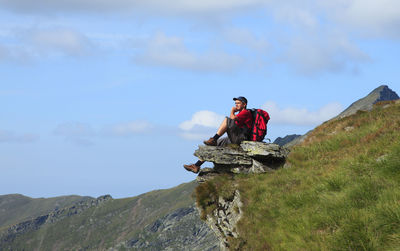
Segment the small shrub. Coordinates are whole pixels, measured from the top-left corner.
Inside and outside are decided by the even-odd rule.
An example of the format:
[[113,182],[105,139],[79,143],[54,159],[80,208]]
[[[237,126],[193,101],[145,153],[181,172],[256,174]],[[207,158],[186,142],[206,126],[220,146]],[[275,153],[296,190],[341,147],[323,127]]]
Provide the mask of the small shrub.
[[215,210],[217,206],[218,199],[221,195],[224,198],[228,198],[232,196],[235,189],[233,181],[233,177],[228,175],[219,175],[213,179],[198,185],[195,190],[196,203],[201,209],[201,216],[200,214],[201,219],[205,220],[208,214]]

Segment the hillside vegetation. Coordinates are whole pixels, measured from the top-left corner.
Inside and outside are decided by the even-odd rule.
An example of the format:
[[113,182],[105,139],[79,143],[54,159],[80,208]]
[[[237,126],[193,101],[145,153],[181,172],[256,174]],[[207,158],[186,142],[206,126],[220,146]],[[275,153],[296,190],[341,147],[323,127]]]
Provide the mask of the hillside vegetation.
[[370,112],[358,112],[351,116],[327,122],[316,128],[302,144],[292,149],[287,161],[287,167],[271,173],[256,175],[222,176],[201,185],[196,190],[198,205],[208,213],[213,205],[213,200],[238,188],[243,202],[243,216],[237,226],[240,237],[229,239],[230,248],[244,250],[399,250],[400,244],[400,102],[378,102]]
[[46,214],[57,208],[62,208],[73,204],[79,202],[83,201],[87,201],[94,198],[89,197],[75,196],[62,196],[50,198],[32,198],[28,197],[18,194],[11,194],[7,195],[0,195],[0,230],[5,228],[10,225],[30,219],[34,218],[41,215]]
[[[50,218],[42,225],[34,226],[27,230],[15,234],[11,230],[11,235],[6,231],[0,234],[0,250],[138,250],[163,250],[166,246],[180,251],[182,246],[188,246],[190,250],[215,250],[216,240],[205,223],[201,222],[193,207],[194,201],[192,195],[196,182],[189,182],[170,189],[152,191],[135,197],[120,199],[109,199],[97,205],[85,207],[75,206],[70,207],[54,218]],[[21,223],[14,229],[19,230],[25,227],[26,223]],[[178,230],[174,229],[179,226]]]

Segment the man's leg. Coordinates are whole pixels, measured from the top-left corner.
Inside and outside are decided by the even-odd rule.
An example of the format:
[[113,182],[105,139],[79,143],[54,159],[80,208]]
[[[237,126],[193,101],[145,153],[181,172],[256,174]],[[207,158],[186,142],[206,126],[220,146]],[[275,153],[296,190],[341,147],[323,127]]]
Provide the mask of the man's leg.
[[200,171],[200,167],[205,161],[198,160],[195,164],[185,165],[184,164],[184,168],[188,171],[190,171],[194,173],[198,173]]
[[231,144],[231,142],[229,138],[230,137],[225,136],[227,137],[222,137],[218,139],[217,144],[217,146],[226,146],[230,144]]
[[204,140],[204,144],[212,146],[216,146],[217,144],[217,140],[226,132],[228,127],[227,119],[225,116],[225,118],[219,127],[218,131],[217,132],[214,136],[209,139],[205,141]]
[[217,132],[218,135],[221,136],[226,132],[228,127],[227,123],[227,119],[226,116],[224,120],[221,124]]

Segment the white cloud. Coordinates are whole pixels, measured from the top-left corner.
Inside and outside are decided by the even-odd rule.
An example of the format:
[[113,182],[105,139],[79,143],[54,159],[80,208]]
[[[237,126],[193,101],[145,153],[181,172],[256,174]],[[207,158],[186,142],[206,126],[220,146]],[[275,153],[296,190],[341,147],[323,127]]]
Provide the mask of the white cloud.
[[70,137],[86,137],[95,135],[94,131],[90,125],[82,123],[76,122],[72,122],[70,123],[65,123],[58,125],[54,132],[57,135],[65,136]]
[[91,125],[83,123],[77,122],[72,122],[59,124],[54,131],[55,135],[64,137],[66,140],[76,144],[85,146],[94,144],[93,140],[106,137],[124,137],[128,138],[129,136],[147,133],[156,127],[149,122],[142,120],[135,121],[124,123],[120,123],[108,126],[103,126],[100,130],[95,130]]
[[377,32],[382,34],[395,33],[400,34],[397,28],[400,22],[400,2],[396,0],[337,0],[323,1],[309,0],[305,1],[291,0],[287,1],[267,0],[240,0],[220,1],[206,0],[202,1],[188,0],[172,0],[168,1],[160,0],[116,0],[112,1],[104,0],[59,0],[55,1],[41,0],[0,0],[0,8],[22,13],[30,13],[49,14],[70,12],[79,13],[84,13],[88,12],[104,14],[105,13],[126,13],[150,15],[160,15],[172,16],[181,15],[187,17],[198,16],[202,16],[208,20],[211,16],[217,17],[231,13],[243,13],[252,10],[265,10],[266,13],[271,13],[280,20],[287,21],[305,27],[314,27],[322,22],[317,19],[323,19],[328,22],[332,21],[342,23],[344,28],[349,25],[358,29],[362,29],[366,32]]
[[214,128],[218,128],[224,118],[224,116],[223,116],[211,111],[203,110],[205,111],[199,111],[194,114],[190,120],[182,122],[179,126],[180,129],[187,131],[191,130],[196,126],[200,126]]
[[56,52],[60,52],[66,55],[73,56],[79,56],[83,55],[88,54],[93,46],[88,38],[83,34],[74,30],[70,29],[37,29],[31,30],[21,34],[21,38],[29,45],[33,46],[35,51],[38,51],[44,53]]
[[39,138],[40,137],[36,134],[27,133],[25,134],[17,134],[14,132],[6,130],[0,130],[0,143],[30,143],[38,140]]
[[212,133],[211,131],[207,133],[195,132],[184,132],[180,133],[180,136],[185,139],[188,140],[203,140],[208,139],[211,135],[212,137]]
[[28,13],[76,12],[98,12],[102,13],[117,12],[146,12],[170,14],[180,13],[185,15],[189,13],[194,14],[216,12],[224,12],[237,11],[249,8],[253,8],[265,2],[264,0],[241,0],[221,1],[203,0],[205,1],[175,0],[168,1],[158,0],[148,0],[144,1],[140,0],[116,0],[112,1],[104,0],[59,0],[55,1],[41,0],[37,0],[33,2],[30,0],[0,0],[0,6],[17,12]]
[[322,107],[317,111],[310,111],[304,108],[296,108],[292,107],[284,108],[279,107],[278,104],[272,101],[270,101],[265,103],[261,108],[264,109],[269,113],[271,118],[270,123],[278,124],[295,125],[310,125],[314,126],[319,124],[332,118],[338,115],[343,109],[342,105],[338,103],[334,103],[328,104]]
[[224,119],[224,116],[211,111],[203,110],[205,111],[199,111],[193,114],[192,119],[183,122],[178,126],[181,130],[180,136],[186,139],[191,140],[196,140],[205,139],[211,135],[215,134],[216,130],[220,125]]
[[229,54],[221,51],[209,51],[205,53],[199,53],[189,50],[184,43],[183,38],[172,36],[166,36],[163,32],[158,32],[149,40],[143,52],[137,54],[134,58],[136,63],[153,66],[163,66],[196,71],[211,71],[224,72],[231,71],[239,66],[242,62],[241,56]]
[[232,27],[223,31],[224,36],[227,41],[252,50],[259,52],[265,53],[269,47],[269,45],[268,41],[264,38],[260,37],[256,37],[250,30],[244,28]]
[[325,9],[328,16],[337,22],[343,25],[342,27],[346,29],[352,29],[358,32],[361,32],[367,35],[391,37],[400,38],[400,31],[398,28],[400,25],[400,2],[397,0],[335,0],[331,1],[322,1],[318,3]]
[[121,136],[126,136],[150,132],[154,127],[153,125],[146,121],[132,121],[132,122],[117,124],[112,126],[110,130],[110,131],[112,135]]
[[277,1],[273,10],[274,15],[277,20],[289,23],[299,28],[314,29],[318,27],[319,23],[316,13],[312,9],[311,5],[306,6],[303,1],[300,5],[298,4],[293,4],[293,1],[287,2],[288,1],[281,2],[283,1]]
[[8,45],[1,45],[0,43],[0,63],[3,62],[7,63],[10,62],[14,63],[25,64],[31,61],[32,57],[31,53],[25,48],[21,47],[22,46]]
[[5,60],[9,58],[9,53],[7,49],[8,48],[6,48],[0,44],[0,61],[1,61]]
[[302,37],[295,38],[291,40],[286,53],[283,58],[283,61],[288,63],[294,67],[298,72],[307,75],[311,75],[324,72],[338,72],[346,70],[350,70],[350,72],[357,69],[358,64],[369,61],[369,57],[354,44],[338,34],[328,34],[323,37],[318,36]]
[[[151,18],[157,16],[180,18],[179,22],[206,23],[204,40],[212,49],[201,51],[187,43],[183,36],[168,36],[163,33],[157,33],[147,41],[146,45],[137,49],[134,58],[135,62],[143,65],[169,67],[193,71],[208,72],[231,72],[235,70],[260,68],[265,69],[267,57],[269,63],[282,63],[287,64],[303,74],[310,75],[326,72],[352,72],[357,70],[359,66],[370,59],[356,44],[360,33],[378,36],[380,38],[400,38],[400,2],[396,0],[341,0],[321,1],[309,0],[305,1],[291,0],[287,1],[265,0],[200,1],[180,0],[163,1],[159,0],[140,1],[136,0],[60,0],[56,1],[40,0],[36,1],[26,0],[0,0],[0,8],[22,12],[45,14],[64,13],[117,13],[124,12],[131,13],[134,17],[143,16]],[[46,52],[50,51],[75,56],[87,53],[94,46],[86,36],[76,31],[67,29],[37,30],[29,36],[29,43],[33,46],[31,51],[40,50]],[[257,16],[257,22],[252,29],[263,30],[269,34],[268,41],[263,36],[256,36],[247,28],[230,27],[235,14],[248,17],[253,13],[252,11],[262,12],[264,17]],[[9,59],[14,50],[0,48],[0,60]],[[118,41],[117,46],[110,40],[104,41],[119,51],[123,38],[112,38]],[[241,49],[250,49],[257,54],[250,54]],[[240,47],[232,49],[229,43],[238,45]],[[219,47],[214,48],[215,41],[219,42]],[[215,26],[215,20],[222,21]],[[271,17],[276,18],[272,22]],[[210,35],[210,31],[216,36]]]
[[87,36],[73,29],[59,28],[38,29],[24,28],[13,28],[16,30],[8,33],[2,38],[0,38],[0,62],[11,62],[23,64],[31,63],[44,58],[44,56],[66,56],[77,57],[89,55],[93,52],[96,47]]
[[94,130],[90,125],[82,123],[76,122],[72,122],[70,123],[65,123],[58,125],[54,131],[54,134],[60,136],[64,137],[67,141],[70,141],[78,145],[85,146],[93,145],[92,137],[96,135],[96,134]]

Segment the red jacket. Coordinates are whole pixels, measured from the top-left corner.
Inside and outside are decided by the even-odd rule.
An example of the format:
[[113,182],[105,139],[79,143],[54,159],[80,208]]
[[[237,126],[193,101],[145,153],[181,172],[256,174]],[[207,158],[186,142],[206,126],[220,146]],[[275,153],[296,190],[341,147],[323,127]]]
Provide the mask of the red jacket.
[[246,109],[244,109],[241,111],[236,115],[238,117],[235,119],[235,123],[241,128],[242,128],[245,126],[251,129],[252,125],[252,115],[250,111]]

